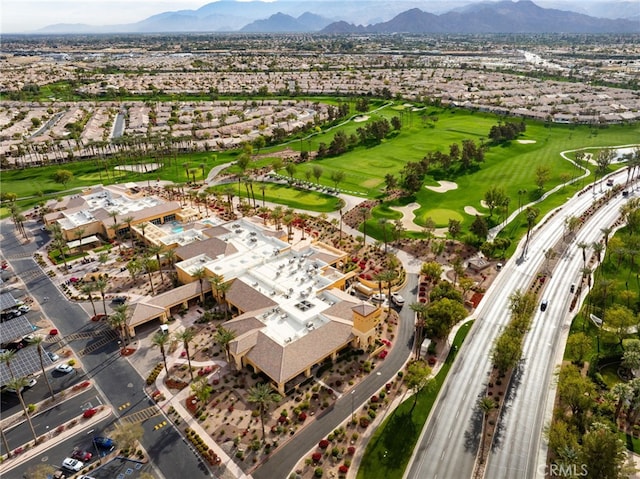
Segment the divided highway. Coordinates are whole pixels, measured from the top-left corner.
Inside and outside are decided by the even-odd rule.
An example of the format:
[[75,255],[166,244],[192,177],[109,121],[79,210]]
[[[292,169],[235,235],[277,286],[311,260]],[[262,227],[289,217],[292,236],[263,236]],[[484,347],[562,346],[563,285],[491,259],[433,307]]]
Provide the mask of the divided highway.
[[[474,314],[476,320],[444,385],[422,433],[404,477],[410,479],[432,479],[467,478],[472,476],[482,425],[482,414],[477,405],[478,399],[484,395],[491,366],[490,352],[496,338],[509,320],[509,297],[516,290],[525,290],[545,260],[543,252],[561,240],[565,229],[565,217],[578,216],[590,206],[594,199],[591,191],[569,199],[563,207],[548,214],[532,232],[526,255],[522,256],[525,239],[491,286]],[[545,323],[567,310],[570,284],[576,281],[582,265],[582,253],[575,255],[575,242],[569,248],[570,255],[561,261],[558,276],[547,285],[544,294],[549,294],[549,309],[544,313],[538,313],[525,340],[525,364],[536,364],[544,370],[528,382],[525,369],[518,379],[521,383],[515,395],[520,400],[538,395],[532,404],[541,405],[547,398],[539,395],[546,391],[546,385],[539,383],[540,375],[549,377],[553,370],[560,318],[555,327]],[[536,455],[530,451],[538,449],[544,410],[527,404],[517,411],[512,410],[518,406],[508,402],[507,407],[523,422],[500,434],[503,456],[490,459],[491,471],[487,471],[487,478],[510,477],[534,477]],[[595,241],[600,228],[611,224],[622,202],[620,195],[581,230],[578,241]],[[538,339],[541,330],[556,337],[556,344],[550,344],[553,338]],[[528,465],[511,463],[511,456],[521,457]],[[512,417],[505,417],[504,426],[508,427]],[[514,442],[517,435],[526,443]],[[524,421],[528,423],[527,432],[523,431]],[[536,438],[529,437],[537,427]],[[589,230],[596,236],[584,236]]]
[[[485,477],[499,479],[545,477],[546,454],[540,454],[542,432],[545,418],[551,418],[555,388],[549,391],[556,365],[561,361],[570,325],[578,307],[573,312],[569,311],[572,295],[570,291],[571,284],[579,285],[583,263],[582,250],[576,245],[582,243],[591,244],[602,239],[603,235],[599,228],[612,226],[619,216],[619,208],[627,200],[618,195],[594,214],[579,231],[555,269],[543,293],[543,297],[550,301],[546,312],[537,311],[531,329],[526,336],[523,351],[523,358],[517,374],[518,385],[506,402],[501,421],[501,427],[489,459]],[[539,232],[540,240],[545,236]],[[535,251],[538,255],[544,251]]]

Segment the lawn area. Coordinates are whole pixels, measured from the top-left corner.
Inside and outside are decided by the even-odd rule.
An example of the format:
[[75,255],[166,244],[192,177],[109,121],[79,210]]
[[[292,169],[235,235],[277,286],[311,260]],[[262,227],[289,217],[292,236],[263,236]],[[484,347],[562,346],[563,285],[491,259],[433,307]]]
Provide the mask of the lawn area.
[[[319,192],[291,187],[285,184],[254,182],[253,187],[256,199],[256,204],[261,207],[263,198],[261,185],[264,185],[264,201],[273,202],[295,209],[308,210],[320,213],[339,210],[342,206],[342,200],[334,196]],[[244,185],[239,189],[237,183],[227,183],[229,184],[219,185],[209,188],[208,191],[212,193],[218,192],[224,194],[224,191],[231,186],[234,191],[234,196],[248,197]]]
[[[369,442],[357,474],[357,479],[385,479],[402,477],[421,432],[441,387],[454,361],[456,354],[453,347],[445,362],[435,378],[435,387],[430,391],[422,391],[418,396],[418,400],[412,414],[409,414],[415,398],[411,397],[403,402],[400,406],[390,413],[390,415],[377,429]],[[457,333],[453,343],[459,350],[474,321],[468,321],[462,325]]]

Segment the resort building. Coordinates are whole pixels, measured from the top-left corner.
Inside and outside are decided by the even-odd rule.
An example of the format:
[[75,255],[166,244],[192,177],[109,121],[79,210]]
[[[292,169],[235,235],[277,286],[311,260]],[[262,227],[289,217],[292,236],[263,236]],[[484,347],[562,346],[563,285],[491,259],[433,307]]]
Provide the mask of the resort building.
[[[152,320],[166,321],[171,315],[171,308],[188,306],[188,302],[210,293],[229,308],[235,317],[223,325],[236,336],[229,344],[229,353],[236,368],[248,367],[269,377],[282,395],[312,374],[312,369],[328,358],[335,359],[340,351],[349,346],[365,348],[374,341],[375,331],[381,317],[381,308],[361,301],[343,291],[353,273],[342,273],[339,268],[347,253],[309,238],[292,245],[282,239],[287,236],[286,231],[276,231],[245,218],[227,223],[215,223],[213,219],[195,223],[180,231],[166,231],[164,236],[157,234],[154,241],[179,245],[174,250],[180,261],[175,265],[179,281],[185,285],[136,304],[128,324],[130,334],[135,334],[135,327]],[[214,279],[228,285],[225,293],[219,293],[209,282]]]
[[135,182],[117,187],[95,187],[80,194],[68,197],[61,202],[55,202],[49,205],[54,211],[43,216],[46,226],[56,223],[60,226],[65,239],[70,242],[69,247],[74,248],[80,240],[83,245],[98,241],[98,236],[107,240],[125,237],[133,226],[144,224],[162,224],[180,221],[196,220],[199,216],[198,212],[190,208],[183,208],[177,201],[166,201],[158,197],[142,195]]

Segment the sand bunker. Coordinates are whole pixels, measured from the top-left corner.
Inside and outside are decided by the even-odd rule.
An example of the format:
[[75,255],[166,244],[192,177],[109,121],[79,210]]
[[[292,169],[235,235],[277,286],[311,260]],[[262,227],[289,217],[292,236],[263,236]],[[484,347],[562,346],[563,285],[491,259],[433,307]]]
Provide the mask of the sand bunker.
[[400,212],[403,216],[401,220],[404,228],[409,231],[420,231],[423,229],[414,222],[415,216],[414,211],[420,207],[420,205],[414,202],[407,205],[403,207],[390,207],[390,209]]
[[488,210],[488,206],[486,202],[484,201],[486,200],[481,200],[480,203],[483,208],[487,208]]
[[457,183],[452,182],[448,181],[438,181],[439,185],[438,187],[430,186],[426,186],[426,188],[439,193],[443,193],[448,191],[457,189],[458,187]]
[[152,172],[162,167],[162,165],[157,163],[150,163],[148,164],[124,165],[117,166],[114,168],[115,170],[132,172],[141,173]]
[[484,213],[479,212],[475,207],[466,205],[464,208],[465,213],[470,214],[468,215],[474,216],[478,215],[480,216],[484,216]]
[[364,115],[366,116],[359,116],[354,118],[353,121],[356,122],[362,122],[366,121],[371,117]]
[[533,144],[537,142],[534,140],[516,140],[521,144]]

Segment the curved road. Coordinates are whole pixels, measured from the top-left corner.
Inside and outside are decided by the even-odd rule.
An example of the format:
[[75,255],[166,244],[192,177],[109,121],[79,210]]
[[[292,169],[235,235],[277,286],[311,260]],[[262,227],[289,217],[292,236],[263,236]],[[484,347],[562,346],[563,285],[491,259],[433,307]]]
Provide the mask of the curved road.
[[[299,460],[312,449],[324,438],[352,414],[352,403],[356,411],[373,395],[378,393],[391,378],[395,377],[396,373],[403,368],[411,353],[415,318],[413,311],[407,305],[401,310],[399,325],[394,346],[383,362],[362,382],[353,389],[345,394],[330,408],[320,415],[316,417],[314,421],[293,436],[289,442],[281,446],[261,465],[252,474],[255,479],[282,479],[287,478]],[[418,278],[417,274],[407,274],[407,283],[401,292],[408,302],[417,296]]]

